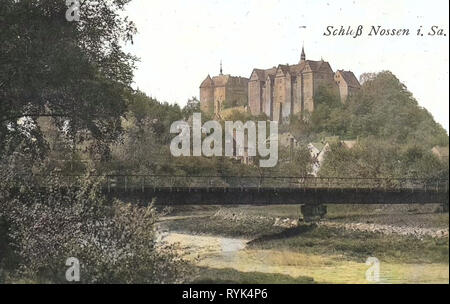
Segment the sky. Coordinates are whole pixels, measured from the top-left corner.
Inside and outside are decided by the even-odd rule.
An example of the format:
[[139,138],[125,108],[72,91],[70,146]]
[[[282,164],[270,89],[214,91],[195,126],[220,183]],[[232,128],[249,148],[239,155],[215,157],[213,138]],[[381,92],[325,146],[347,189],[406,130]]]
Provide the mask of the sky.
[[[295,64],[299,62],[301,49],[304,44],[307,59],[328,61],[334,71],[341,69],[353,71],[358,78],[362,73],[390,70],[407,86],[421,106],[425,107],[448,132],[449,128],[449,2],[445,0],[381,0],[375,1],[361,0],[141,0],[133,0],[127,7],[127,14],[136,24],[139,33],[134,37],[134,44],[125,46],[128,51],[140,58],[135,75],[135,87],[159,100],[184,106],[191,96],[199,97],[199,86],[208,74],[217,76],[221,59],[224,73],[236,76],[250,77],[253,68],[268,68],[282,64]],[[327,26],[341,27],[364,25],[365,35],[355,38],[351,36],[324,36]],[[407,28],[412,32],[409,36],[366,36],[371,25],[388,29]],[[432,25],[444,30],[446,36],[427,36]],[[418,26],[423,26],[424,36],[416,36]]]

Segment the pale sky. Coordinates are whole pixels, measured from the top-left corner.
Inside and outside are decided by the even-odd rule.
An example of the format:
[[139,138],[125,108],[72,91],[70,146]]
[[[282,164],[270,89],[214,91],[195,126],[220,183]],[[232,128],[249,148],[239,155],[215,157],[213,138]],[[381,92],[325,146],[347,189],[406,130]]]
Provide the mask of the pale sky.
[[[126,12],[136,24],[139,32],[134,39],[134,44],[126,49],[141,59],[135,74],[135,86],[158,100],[184,105],[191,96],[199,96],[199,86],[208,74],[212,76],[219,73],[219,64],[222,59],[224,73],[239,76],[250,77],[253,68],[268,68],[281,64],[296,64],[299,60],[303,41],[307,59],[328,61],[334,71],[338,69],[352,70],[358,78],[361,73],[390,70],[408,87],[420,104],[431,112],[437,121],[449,131],[449,13],[449,2],[445,0],[381,0],[375,1],[359,0],[182,0],[133,0]],[[328,25],[356,27],[361,24],[365,27],[365,35],[357,38],[346,36],[328,37],[322,36]],[[403,37],[368,37],[366,32],[373,25],[389,28],[410,28],[411,35]],[[426,35],[433,24],[443,29],[446,35],[430,37]],[[416,35],[417,28],[422,24],[425,34],[422,38]],[[299,27],[306,26],[306,30]]]

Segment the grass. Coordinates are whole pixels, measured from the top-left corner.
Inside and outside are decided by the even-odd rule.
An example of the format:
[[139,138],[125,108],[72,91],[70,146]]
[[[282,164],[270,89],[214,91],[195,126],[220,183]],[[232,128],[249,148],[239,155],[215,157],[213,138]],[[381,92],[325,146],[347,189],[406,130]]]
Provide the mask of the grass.
[[[436,213],[436,210],[440,208],[439,204],[422,205],[418,204],[394,205],[384,205],[376,204],[372,205],[362,204],[349,204],[335,205],[331,204],[326,206],[328,210],[326,218],[334,220],[345,221],[371,221],[383,223],[387,220],[392,221],[401,221],[406,218],[412,217],[414,221],[421,220],[421,227],[448,227],[449,219],[448,213]],[[226,210],[237,213],[244,213],[249,216],[253,216],[278,217],[296,219],[301,218],[300,205],[268,205],[258,206],[254,205],[218,206],[175,206],[172,215],[190,215],[194,214],[199,215],[210,216],[219,210]],[[423,222],[421,218],[427,218]]]
[[392,225],[405,226],[413,226],[425,228],[448,228],[449,224],[449,213],[438,213],[435,211],[441,208],[438,204],[423,205],[417,204],[413,204],[409,205],[327,205],[328,210],[327,219],[339,222],[354,222],[371,223]]
[[269,219],[250,219],[250,218],[233,221],[234,220],[220,218],[218,217],[205,216],[203,217],[191,218],[175,220],[165,223],[171,231],[181,231],[199,234],[219,235],[231,237],[240,237],[255,238],[266,234],[281,233],[284,229],[280,227],[273,227],[273,220]]
[[294,278],[287,275],[256,272],[241,272],[234,269],[227,268],[223,269],[219,269],[204,267],[198,267],[199,277],[192,281],[193,284],[310,284],[314,283],[314,279],[307,277],[302,277]]
[[[381,233],[352,231],[336,228],[312,225],[302,225],[296,228],[289,229],[273,226],[275,217],[299,218],[299,206],[289,206],[248,206],[224,207],[220,208],[226,214],[239,215],[235,218],[214,216],[220,207],[203,210],[202,217],[181,219],[172,221],[166,223],[171,231],[181,231],[199,234],[217,235],[232,237],[242,237],[253,239],[249,244],[249,248],[258,249],[279,249],[303,253],[327,255],[340,255],[343,259],[364,262],[371,255],[382,261],[397,263],[449,263],[449,239],[425,237],[421,239],[413,237],[397,235],[386,235]],[[387,224],[406,226],[413,225],[419,227],[437,227],[448,228],[449,215],[434,213],[436,206],[428,205],[399,205],[395,206],[379,205],[329,205],[327,217],[337,222],[355,222]]]
[[282,232],[264,236],[252,241],[248,244],[249,248],[272,249],[284,249],[288,250],[314,254],[342,255],[346,259],[364,262],[368,257],[373,256],[382,261],[389,262],[414,263],[449,263],[449,242],[448,238],[435,239],[431,238],[424,238],[422,241],[416,238],[394,235],[386,235],[379,233],[346,231],[348,230],[311,225],[305,225],[291,229],[287,229]]

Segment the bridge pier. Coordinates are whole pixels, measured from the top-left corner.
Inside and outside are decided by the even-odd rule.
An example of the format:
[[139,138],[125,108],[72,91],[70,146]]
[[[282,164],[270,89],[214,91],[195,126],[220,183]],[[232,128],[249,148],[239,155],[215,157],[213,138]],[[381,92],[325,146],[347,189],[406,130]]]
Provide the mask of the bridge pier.
[[449,201],[446,202],[442,204],[442,209],[443,213],[448,213],[449,211]]
[[306,204],[301,206],[301,212],[305,221],[310,222],[317,221],[321,219],[326,215],[327,211],[327,206],[322,204]]

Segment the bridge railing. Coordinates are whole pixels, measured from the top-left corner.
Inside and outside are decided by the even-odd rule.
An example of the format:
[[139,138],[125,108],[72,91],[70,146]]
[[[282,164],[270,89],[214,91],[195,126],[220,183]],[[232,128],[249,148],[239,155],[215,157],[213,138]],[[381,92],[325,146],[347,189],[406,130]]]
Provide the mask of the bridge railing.
[[[250,188],[293,189],[362,189],[392,191],[408,190],[411,191],[425,191],[448,192],[449,188],[449,179],[389,178],[363,178],[331,177],[304,177],[282,176],[217,176],[213,175],[195,176],[165,175],[156,175],[107,175],[99,176],[93,175],[88,178],[95,181],[108,191],[113,191],[117,190],[132,191],[144,190],[150,188],[226,188],[245,189]],[[62,176],[58,176],[62,185],[69,187],[73,185],[79,180],[80,176]],[[38,177],[34,177],[42,180],[42,185],[45,185],[45,176]]]
[[266,188],[309,189],[313,188],[322,189],[364,189],[394,191],[402,190],[448,192],[449,184],[449,180],[439,179],[373,178],[354,178],[308,177],[270,176],[263,177],[257,176],[182,176],[160,175],[110,175],[105,177],[106,188],[111,189],[136,190],[150,188],[174,188],[178,187],[199,188]]

